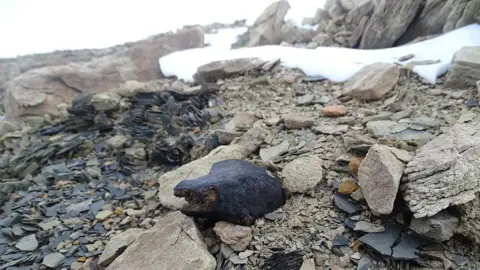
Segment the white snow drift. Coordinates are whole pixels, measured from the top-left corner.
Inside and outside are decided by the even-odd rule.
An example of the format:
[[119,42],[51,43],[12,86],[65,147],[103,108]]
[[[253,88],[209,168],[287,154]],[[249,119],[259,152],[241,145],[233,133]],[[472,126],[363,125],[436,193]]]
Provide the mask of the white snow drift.
[[414,66],[413,71],[430,83],[435,84],[437,77],[447,72],[452,58],[456,51],[465,46],[480,46],[480,24],[472,24],[445,34],[436,38],[413,44],[393,48],[372,50],[367,50],[327,47],[320,47],[313,50],[301,48],[285,47],[275,45],[236,49],[228,49],[223,46],[218,46],[180,51],[167,55],[159,59],[159,63],[165,76],[175,76],[186,81],[192,81],[198,67],[213,61],[253,57],[257,57],[265,61],[280,59],[283,66],[290,68],[299,68],[308,76],[322,76],[334,82],[344,82],[365,65],[378,62],[398,63],[399,58],[406,55],[413,54],[413,58],[400,64],[404,65],[414,61],[432,60],[441,62],[435,64]]

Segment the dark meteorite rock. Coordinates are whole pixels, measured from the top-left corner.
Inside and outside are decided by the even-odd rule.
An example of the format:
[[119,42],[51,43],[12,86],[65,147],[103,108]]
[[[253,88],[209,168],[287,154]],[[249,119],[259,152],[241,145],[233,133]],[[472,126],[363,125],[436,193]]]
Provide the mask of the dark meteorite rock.
[[185,180],[179,183],[174,189],[174,195],[178,197],[184,197],[189,204],[182,211],[184,214],[195,217],[227,221],[238,224],[245,225],[250,225],[254,223],[256,219],[284,205],[286,198],[286,194],[279,181],[271,176],[262,168],[254,165],[247,161],[239,160],[226,160],[214,164],[209,174],[193,180]]

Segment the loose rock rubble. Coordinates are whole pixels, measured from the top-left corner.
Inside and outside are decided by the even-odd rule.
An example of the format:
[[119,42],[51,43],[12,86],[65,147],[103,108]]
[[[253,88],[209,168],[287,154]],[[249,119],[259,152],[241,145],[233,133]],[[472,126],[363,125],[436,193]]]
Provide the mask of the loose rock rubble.
[[[345,84],[337,84],[318,78],[307,77],[298,70],[281,68],[278,60],[265,63],[256,59],[214,62],[199,68],[193,84],[169,78],[145,82],[129,80],[108,92],[80,95],[68,104],[59,104],[52,116],[26,116],[17,122],[0,121],[0,172],[5,176],[0,183],[0,200],[3,206],[0,218],[0,269],[302,269],[480,269],[480,227],[479,109],[474,66],[465,63],[465,57],[455,57],[449,74],[435,85],[429,85],[389,64],[376,63],[366,67]],[[409,17],[415,8],[420,16],[411,19],[414,26],[425,19],[426,8],[413,1],[406,3],[382,3],[384,10],[403,11],[390,18],[379,17],[379,6],[369,1],[328,1],[327,10],[319,10],[310,23],[323,24],[325,32],[315,33],[312,38],[320,45],[322,39],[348,46],[359,43],[380,46],[370,33],[381,21]],[[265,13],[248,35],[253,40],[255,31],[262,33],[255,42],[283,39],[305,43],[312,34],[309,28],[302,32],[282,21],[289,4],[282,0]],[[402,39],[403,25],[397,29],[380,29],[386,43]],[[349,21],[363,34],[332,32],[339,30],[351,31]],[[463,81],[460,73],[474,75]],[[279,29],[279,35],[268,32]]]

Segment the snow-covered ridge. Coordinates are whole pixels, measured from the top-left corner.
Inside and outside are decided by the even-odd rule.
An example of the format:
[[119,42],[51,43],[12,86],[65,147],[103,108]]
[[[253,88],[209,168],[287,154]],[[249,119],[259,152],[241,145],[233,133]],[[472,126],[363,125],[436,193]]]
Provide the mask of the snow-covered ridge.
[[405,65],[412,62],[430,60],[439,62],[435,64],[414,66],[413,71],[433,85],[437,77],[447,72],[454,53],[464,46],[480,46],[480,24],[472,24],[432,39],[408,45],[386,49],[366,50],[330,47],[319,47],[313,50],[301,48],[285,47],[275,45],[236,49],[229,49],[224,46],[215,46],[175,52],[160,58],[159,63],[165,76],[175,76],[186,81],[192,81],[198,67],[213,61],[253,57],[257,57],[263,60],[281,59],[282,65],[289,68],[299,68],[308,76],[322,76],[334,82],[344,82],[365,65],[378,62],[398,63],[399,58],[413,53],[414,57],[398,64]]

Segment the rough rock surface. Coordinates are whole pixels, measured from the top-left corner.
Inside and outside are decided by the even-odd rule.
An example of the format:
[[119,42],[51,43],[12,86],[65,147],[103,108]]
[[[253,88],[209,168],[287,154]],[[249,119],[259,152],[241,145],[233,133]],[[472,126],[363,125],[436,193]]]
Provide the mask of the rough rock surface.
[[13,79],[6,84],[6,93],[4,103],[6,119],[18,120],[18,116],[29,115],[35,115],[56,114],[56,106],[61,103],[68,103],[82,93],[95,93],[104,92],[116,87],[129,80],[146,81],[162,78],[161,72],[158,71],[158,58],[171,52],[178,50],[200,47],[204,46],[204,33],[196,27],[191,29],[180,31],[174,34],[163,35],[143,43],[139,43],[122,52],[116,54],[94,59],[88,62],[69,63],[64,65],[51,66],[31,70]]
[[102,254],[99,259],[99,264],[105,266],[109,265],[120,253],[137,239],[141,234],[145,230],[138,228],[131,228],[117,235],[113,236],[107,244]]
[[480,193],[477,193],[476,198],[468,203],[458,206],[461,214],[460,223],[455,232],[471,239],[480,245],[480,229],[479,231],[480,225]]
[[298,158],[288,163],[285,167],[282,172],[283,180],[284,187],[288,190],[292,192],[304,193],[312,190],[317,184],[321,182],[323,175],[322,160],[315,155],[310,155],[312,156],[307,156]]
[[244,36],[245,37],[241,38],[237,44],[234,44],[234,46],[245,46],[249,47],[265,45],[278,44],[281,42],[281,29],[283,25],[283,21],[285,16],[290,8],[289,2],[285,0],[281,0],[273,3],[265,9],[261,15],[257,18],[253,25]]
[[227,146],[220,146],[205,156],[201,158],[186,164],[175,170],[163,174],[159,179],[159,194],[160,202],[166,207],[173,209],[180,209],[186,205],[185,199],[176,197],[174,195],[174,188],[182,181],[186,179],[194,179],[208,174],[213,165],[218,162],[229,159],[243,159],[258,149],[263,140],[266,131],[259,128],[252,128],[235,142]]
[[445,86],[456,89],[465,89],[471,87],[475,87],[478,80],[480,80],[480,46],[471,46],[469,47],[465,47],[461,49],[455,53],[452,60],[451,67],[446,77]]
[[466,203],[475,199],[475,193],[480,190],[480,164],[477,162],[480,158],[480,124],[477,122],[470,124],[457,124],[445,133],[439,136],[420,148],[414,158],[408,164],[402,179],[405,200],[416,218],[432,216],[452,205],[458,205]]
[[459,224],[459,219],[458,217],[443,211],[431,217],[426,217],[418,219],[413,219],[410,225],[410,229],[418,233],[436,241],[441,242],[445,241],[451,238],[454,234],[455,230]]
[[389,147],[377,144],[372,146],[364,159],[361,163],[358,172],[359,185],[372,212],[377,215],[385,215],[390,214],[393,210],[394,203],[399,186],[401,177],[405,166],[392,152]]
[[[192,269],[209,270],[215,269],[216,263],[215,259],[208,251],[201,234],[195,225],[193,220],[177,211],[169,214],[159,220],[153,228],[141,234],[136,241],[127,248],[106,270],[122,270],[141,269],[150,270],[171,269],[188,270]],[[182,258],[180,259],[171,259],[173,258]]]
[[444,33],[448,32],[475,22],[475,16],[480,16],[480,0],[464,0],[460,1],[456,0],[428,0],[417,17],[407,30],[397,42],[400,45],[413,40],[418,37],[426,36]]
[[258,58],[238,58],[240,59],[225,60],[215,61],[201,66],[197,68],[197,73],[194,75],[197,81],[213,82],[217,82],[217,80],[224,79],[230,77],[234,75],[242,75],[251,70],[253,70],[261,67],[265,62]]
[[363,101],[367,101],[378,100],[391,91],[395,86],[399,80],[400,72],[396,65],[388,63],[373,63],[362,68],[356,73],[345,83],[343,95]]
[[223,221],[218,221],[215,225],[214,229],[215,233],[219,236],[222,242],[228,245],[235,251],[244,251],[250,243],[253,237],[252,235],[252,231],[251,227],[237,225],[233,224]]
[[374,49],[391,47],[396,41],[405,31],[415,17],[422,3],[422,0],[406,0],[402,1],[376,1],[376,6],[372,16],[366,26],[360,43],[360,49]]

